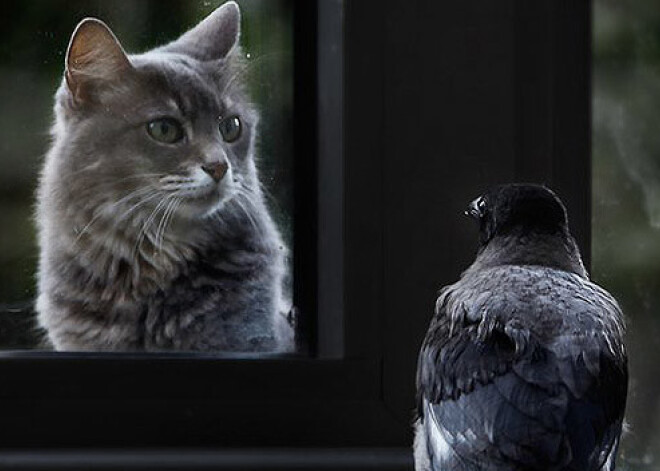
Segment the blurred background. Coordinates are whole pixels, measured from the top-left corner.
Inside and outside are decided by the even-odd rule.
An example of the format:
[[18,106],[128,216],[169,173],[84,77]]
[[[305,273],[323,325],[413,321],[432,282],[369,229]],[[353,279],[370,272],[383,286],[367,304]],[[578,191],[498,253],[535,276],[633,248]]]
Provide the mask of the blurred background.
[[630,430],[625,434],[619,465],[623,470],[660,470],[660,306],[660,2],[656,0],[594,0],[593,31],[593,195],[592,277],[619,300],[627,316],[628,326],[627,344],[630,361],[631,377],[627,416]]
[[[32,1],[10,0],[3,3],[3,13],[0,17],[0,349],[31,348],[38,346],[34,333],[32,304],[35,294],[35,271],[38,255],[32,218],[34,195],[41,163],[48,146],[54,93],[61,80],[68,41],[75,26],[83,17],[94,16],[105,21],[115,33],[128,53],[138,53],[171,41],[203,19],[224,1],[158,0],[123,1],[91,0],[48,0]],[[243,14],[241,43],[249,63],[244,78],[261,113],[257,156],[272,212],[291,248],[293,126],[293,2],[289,0],[244,0],[240,2]]]

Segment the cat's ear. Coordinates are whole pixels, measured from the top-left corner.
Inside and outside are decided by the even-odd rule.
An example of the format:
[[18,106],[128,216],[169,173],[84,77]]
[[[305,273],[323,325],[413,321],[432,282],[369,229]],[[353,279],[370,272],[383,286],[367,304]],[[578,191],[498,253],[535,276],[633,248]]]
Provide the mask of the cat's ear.
[[165,46],[164,50],[182,53],[203,61],[222,59],[238,44],[240,35],[240,10],[238,4],[233,1],[229,1],[220,6],[197,25],[171,44]]
[[65,70],[65,77],[67,85],[75,101],[85,101],[93,89],[102,83],[119,79],[128,70],[132,67],[121,45],[111,30],[102,21],[92,18],[88,18],[81,21],[73,32],[67,51]]

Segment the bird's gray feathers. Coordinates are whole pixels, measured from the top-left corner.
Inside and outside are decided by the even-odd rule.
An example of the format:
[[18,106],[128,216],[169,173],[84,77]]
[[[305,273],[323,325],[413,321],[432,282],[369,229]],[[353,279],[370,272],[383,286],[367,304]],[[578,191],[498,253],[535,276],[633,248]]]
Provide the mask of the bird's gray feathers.
[[501,265],[486,269],[468,270],[459,282],[445,288],[438,299],[434,317],[420,353],[418,371],[418,435],[441,435],[443,446],[433,451],[436,441],[429,441],[429,469],[560,469],[601,470],[616,443],[622,420],[626,381],[625,352],[622,340],[623,318],[615,300],[606,292],[583,277],[571,272],[540,266]]

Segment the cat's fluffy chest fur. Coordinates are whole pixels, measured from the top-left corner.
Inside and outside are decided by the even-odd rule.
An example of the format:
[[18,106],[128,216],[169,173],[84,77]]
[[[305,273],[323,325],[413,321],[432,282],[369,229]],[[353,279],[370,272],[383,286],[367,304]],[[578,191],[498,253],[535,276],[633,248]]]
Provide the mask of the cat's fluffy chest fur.
[[127,56],[106,26],[96,20],[83,21],[74,34],[69,48],[64,81],[57,94],[53,145],[46,159],[39,188],[37,216],[41,249],[38,304],[39,320],[57,350],[289,351],[292,347],[292,332],[281,313],[285,249],[264,202],[254,161],[255,114],[236,79],[239,68],[237,46],[239,17],[237,4],[225,4],[180,39],[160,49],[138,56]]

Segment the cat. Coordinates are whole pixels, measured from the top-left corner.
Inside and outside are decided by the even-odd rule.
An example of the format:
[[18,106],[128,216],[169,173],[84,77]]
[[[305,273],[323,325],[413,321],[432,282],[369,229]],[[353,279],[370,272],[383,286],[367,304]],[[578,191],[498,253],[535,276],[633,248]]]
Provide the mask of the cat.
[[174,42],[139,55],[127,55],[111,30],[100,20],[85,18],[73,32],[67,52],[64,77],[55,97],[55,120],[52,130],[53,141],[45,159],[37,193],[36,219],[40,248],[37,307],[39,324],[56,350],[288,352],[293,349],[293,332],[284,316],[282,287],[287,250],[266,206],[254,157],[258,115],[239,80],[245,65],[239,44],[241,11],[236,3],[228,1]]

